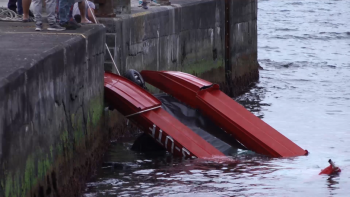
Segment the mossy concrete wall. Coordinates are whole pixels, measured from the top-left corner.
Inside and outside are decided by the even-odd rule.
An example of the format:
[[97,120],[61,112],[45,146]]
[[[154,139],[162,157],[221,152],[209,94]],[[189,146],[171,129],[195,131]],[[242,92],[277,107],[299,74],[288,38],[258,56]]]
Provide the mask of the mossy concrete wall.
[[229,17],[230,23],[230,56],[229,54],[230,62],[230,66],[226,70],[227,75],[230,75],[226,78],[229,79],[227,82],[231,88],[230,93],[234,96],[246,91],[250,87],[252,83],[256,82],[259,78],[259,65],[257,61],[257,4],[258,4],[257,0],[229,0],[229,5],[230,13]]
[[[251,83],[258,79],[256,13],[257,15],[257,0],[230,0],[230,29],[231,35],[230,52],[230,68],[225,68],[225,0],[171,0],[171,6],[161,6],[151,7],[147,10],[137,7],[132,7],[131,14],[119,15],[115,18],[98,18],[106,27],[106,40],[118,67],[122,73],[131,68],[138,70],[176,70],[193,74],[220,85],[227,93],[238,94]],[[111,58],[106,53],[105,70],[115,71]],[[230,75],[230,81],[226,81],[226,75]]]
[[[85,182],[91,175],[97,164],[101,159],[109,140],[110,130],[108,129],[110,118],[104,110],[104,83],[103,79],[104,71],[104,58],[105,28],[101,25],[84,26],[79,31],[71,32],[67,31],[60,34],[46,32],[36,33],[31,24],[15,23],[0,23],[0,60],[0,192],[0,196],[5,197],[36,196],[74,196],[79,194]],[[113,117],[113,121],[117,121],[119,117]]]

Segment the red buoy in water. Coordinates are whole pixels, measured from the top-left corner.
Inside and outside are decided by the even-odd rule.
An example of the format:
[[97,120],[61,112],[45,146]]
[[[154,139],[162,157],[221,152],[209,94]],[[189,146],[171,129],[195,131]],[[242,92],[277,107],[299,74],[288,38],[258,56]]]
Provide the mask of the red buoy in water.
[[330,166],[329,166],[321,171],[319,174],[319,175],[323,174],[332,175],[330,174],[335,174],[341,172],[341,169],[339,167],[335,166],[334,162],[330,159],[329,160]]

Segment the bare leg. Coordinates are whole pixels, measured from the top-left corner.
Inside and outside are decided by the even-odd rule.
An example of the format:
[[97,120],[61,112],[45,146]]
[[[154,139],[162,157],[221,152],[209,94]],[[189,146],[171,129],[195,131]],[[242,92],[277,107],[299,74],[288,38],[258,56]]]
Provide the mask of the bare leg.
[[86,9],[85,11],[86,5],[85,0],[82,0],[84,1],[78,3],[78,7],[80,12],[81,18],[81,23],[91,23],[91,21],[89,21],[86,17]]
[[29,18],[29,10],[31,3],[32,0],[22,0],[23,14],[23,20],[28,20]]

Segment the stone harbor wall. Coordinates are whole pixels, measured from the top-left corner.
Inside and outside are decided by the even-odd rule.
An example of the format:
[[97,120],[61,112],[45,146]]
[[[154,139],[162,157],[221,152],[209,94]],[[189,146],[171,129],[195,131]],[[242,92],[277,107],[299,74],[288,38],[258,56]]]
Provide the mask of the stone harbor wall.
[[[257,0],[193,0],[189,1],[181,0],[172,0],[170,6],[150,6],[148,11],[136,6],[131,6],[131,14],[119,15],[115,18],[98,18],[106,27],[106,41],[114,57],[115,62],[122,73],[128,69],[145,70],[177,70],[196,75],[212,82],[220,84],[222,89],[233,96],[242,93],[252,83],[258,80],[257,45]],[[106,52],[105,70],[115,71],[111,59]],[[225,42],[229,42],[229,63],[225,63]],[[229,5],[229,26],[225,28],[225,9]],[[225,36],[226,29],[229,29],[229,40]]]
[[110,137],[121,129],[115,127],[120,119],[117,114],[111,115],[104,110],[104,83],[103,79],[104,71],[104,58],[105,28],[101,25],[84,26],[77,31],[59,34],[46,32],[36,33],[30,24],[2,22],[0,26],[0,121],[0,197],[27,196],[74,196],[80,193],[86,181],[92,174],[108,146]]

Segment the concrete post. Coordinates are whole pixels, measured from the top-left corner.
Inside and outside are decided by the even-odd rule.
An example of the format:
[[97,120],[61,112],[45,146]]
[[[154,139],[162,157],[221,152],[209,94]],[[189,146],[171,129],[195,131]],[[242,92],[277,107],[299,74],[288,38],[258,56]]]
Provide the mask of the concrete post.
[[101,17],[113,17],[118,14],[130,14],[131,12],[131,0],[95,0],[95,3],[99,5],[97,10],[96,11],[96,16]]

